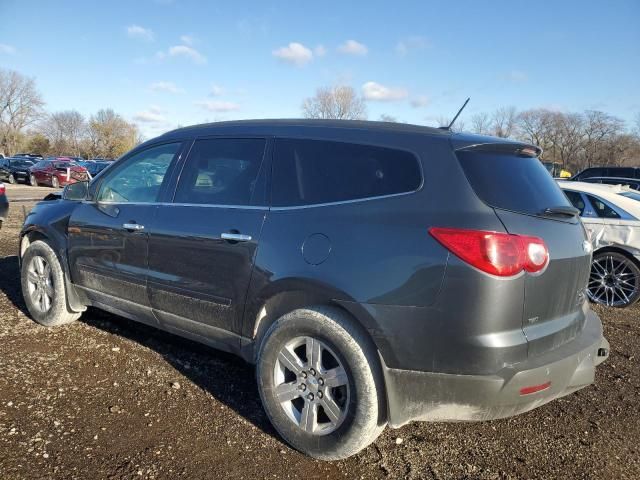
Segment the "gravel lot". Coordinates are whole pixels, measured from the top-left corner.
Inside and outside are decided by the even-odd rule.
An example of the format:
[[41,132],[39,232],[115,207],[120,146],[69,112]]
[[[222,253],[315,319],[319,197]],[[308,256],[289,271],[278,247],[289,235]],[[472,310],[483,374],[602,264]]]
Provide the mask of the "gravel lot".
[[[329,464],[308,459],[285,445],[270,426],[260,406],[252,367],[228,355],[97,310],[88,310],[80,322],[54,329],[42,328],[29,319],[21,296],[16,251],[23,204],[29,209],[32,203],[14,202],[0,237],[0,479],[62,478],[328,478],[640,478],[640,455],[637,440],[640,436],[640,307],[618,310],[597,308],[612,348],[611,358],[599,368],[595,385],[516,418],[475,424],[412,424],[397,430],[387,429],[377,442],[356,457]],[[44,196],[49,189],[11,186],[8,193],[11,199]]]

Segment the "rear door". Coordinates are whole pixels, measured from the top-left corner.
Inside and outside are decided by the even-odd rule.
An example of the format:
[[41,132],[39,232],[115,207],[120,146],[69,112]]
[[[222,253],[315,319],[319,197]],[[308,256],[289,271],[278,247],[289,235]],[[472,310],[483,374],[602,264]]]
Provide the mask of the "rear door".
[[150,300],[154,313],[164,328],[196,337],[220,348],[239,348],[243,309],[252,269],[267,209],[265,196],[268,167],[263,162],[268,142],[266,138],[225,138],[218,137],[196,139],[180,174],[173,202],[163,204],[148,231],[149,238],[149,256],[148,271]]
[[[591,248],[578,216],[559,212],[572,206],[538,158],[527,153],[532,149],[521,149],[524,146],[500,144],[496,146],[486,145],[458,150],[457,155],[470,183],[480,198],[494,209],[497,215],[509,233],[536,236],[543,239],[549,251],[549,264],[541,274],[525,274],[525,302],[523,311],[522,326],[528,341],[530,356],[535,356],[555,348],[575,338],[582,328],[585,318],[586,287],[589,275],[591,259]],[[554,213],[544,213],[548,209],[554,209]]]

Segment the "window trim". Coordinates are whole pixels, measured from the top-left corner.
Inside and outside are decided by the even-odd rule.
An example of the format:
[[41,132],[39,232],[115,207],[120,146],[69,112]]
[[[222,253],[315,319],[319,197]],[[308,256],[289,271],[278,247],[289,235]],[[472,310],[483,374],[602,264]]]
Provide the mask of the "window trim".
[[[188,162],[191,156],[192,150],[198,140],[230,140],[253,139],[263,140],[265,143],[259,170],[256,177],[256,181],[260,179],[264,169],[270,166],[273,149],[273,136],[269,135],[233,134],[235,135],[223,134],[214,134],[212,135],[201,135],[189,139],[189,146],[185,150],[182,161],[176,164],[175,178],[172,178],[172,187],[171,191],[167,193],[167,202],[161,202],[160,205],[219,208],[243,209],[258,210],[269,210],[271,201],[271,198],[264,198],[265,205],[254,205],[254,193],[253,191],[248,205],[233,205],[202,203],[175,202],[178,186]],[[270,169],[266,171],[267,177],[266,181],[267,183],[268,196],[270,197],[270,186],[271,178]]]
[[[425,178],[421,156],[414,151],[405,147],[388,146],[390,144],[381,144],[369,142],[360,142],[301,136],[303,137],[280,136],[276,135],[273,139],[273,145],[271,153],[272,158],[271,165],[269,192],[269,198],[270,210],[275,211],[281,211],[312,208],[323,207],[345,204],[357,203],[411,195],[419,192],[424,188],[425,182]],[[273,171],[276,163],[275,154],[278,140],[317,141],[355,145],[367,147],[374,147],[400,151],[411,155],[417,163],[420,174],[420,181],[417,188],[411,191],[353,199],[330,202],[316,203],[304,205],[278,206],[273,206],[272,194],[273,188]]]

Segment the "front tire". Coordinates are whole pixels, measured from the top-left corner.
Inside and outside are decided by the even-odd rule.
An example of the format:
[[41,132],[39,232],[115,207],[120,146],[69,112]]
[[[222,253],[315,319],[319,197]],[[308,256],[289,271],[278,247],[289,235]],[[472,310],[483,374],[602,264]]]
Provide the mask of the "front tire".
[[78,319],[82,313],[72,311],[68,305],[64,277],[64,273],[55,253],[49,244],[44,241],[38,240],[30,244],[22,259],[21,278],[21,283],[24,300],[31,316],[37,322],[46,326],[56,326],[66,324]]
[[59,189],[59,181],[57,177],[55,176],[53,176],[52,179],[52,187],[57,189],[58,187]]
[[346,458],[362,450],[377,438],[386,425],[384,387],[376,349],[364,331],[348,315],[337,309],[328,307],[316,307],[296,310],[280,318],[269,328],[261,342],[257,360],[257,381],[262,402],[268,417],[280,435],[293,447],[308,455],[321,460],[334,460]]
[[594,254],[587,292],[590,300],[595,303],[620,308],[625,308],[637,302],[640,297],[640,269],[634,260],[621,253],[610,251],[605,251]]
[[29,182],[31,186],[38,186],[38,183],[36,177],[33,175],[31,175],[29,181]]
[[8,182],[11,184],[15,184],[16,182],[15,178],[13,174],[10,174],[8,178]]

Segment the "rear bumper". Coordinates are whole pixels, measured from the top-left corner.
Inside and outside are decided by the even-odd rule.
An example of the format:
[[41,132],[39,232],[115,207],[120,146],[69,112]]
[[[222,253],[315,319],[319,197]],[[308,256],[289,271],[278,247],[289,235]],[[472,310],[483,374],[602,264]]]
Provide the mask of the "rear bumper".
[[[455,375],[388,368],[383,364],[388,402],[389,423],[391,427],[399,427],[411,421],[476,421],[503,418],[523,413],[593,383],[595,374],[595,367],[608,357],[609,345],[602,333],[602,325],[597,315],[589,310],[585,321],[585,325],[579,336],[572,341],[546,354],[504,368],[494,375]],[[551,382],[547,389],[524,395],[520,393],[522,388],[547,384]]]

